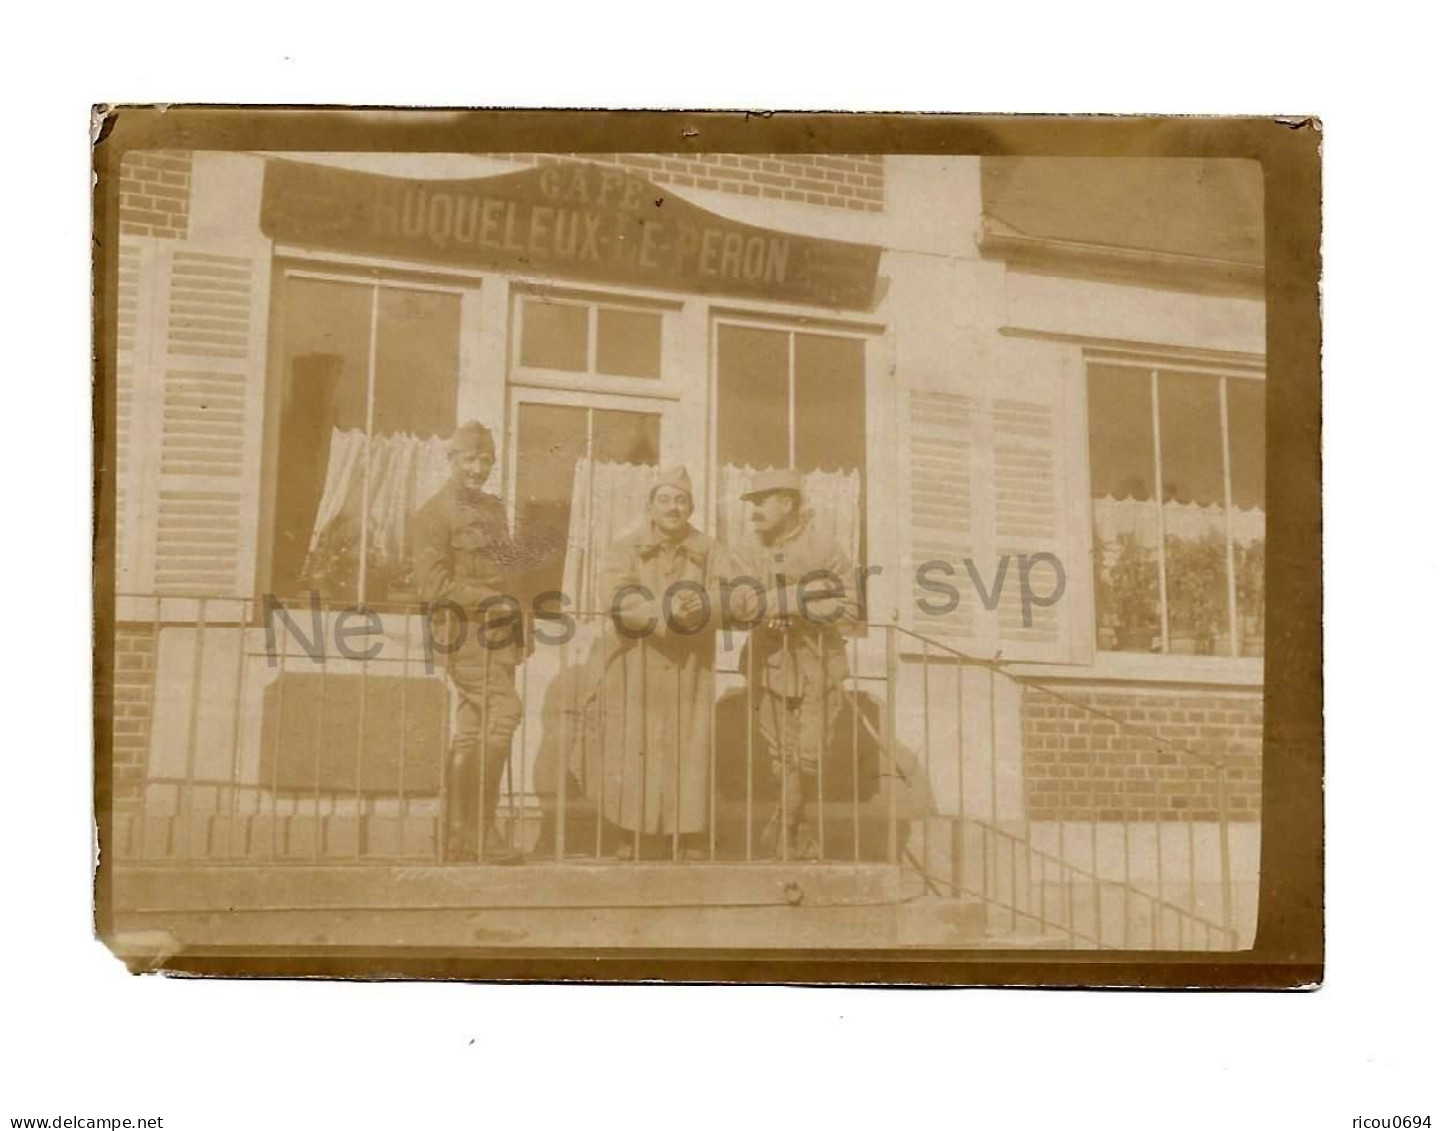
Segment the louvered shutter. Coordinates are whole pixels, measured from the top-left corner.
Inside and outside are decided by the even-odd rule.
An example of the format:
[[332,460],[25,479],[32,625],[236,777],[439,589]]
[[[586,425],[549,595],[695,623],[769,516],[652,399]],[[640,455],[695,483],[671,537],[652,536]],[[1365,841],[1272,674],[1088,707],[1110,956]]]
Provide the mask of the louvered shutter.
[[[1049,343],[1007,342],[994,357],[994,367],[964,392],[915,389],[908,392],[910,622],[915,631],[974,654],[1040,662],[1076,662],[1085,659],[1083,622],[1090,610],[1089,571],[1079,526],[1089,527],[1084,485],[1078,497],[1084,523],[1072,515],[1079,466],[1084,462],[1084,423],[1070,394],[1080,372],[1072,351]],[[916,570],[933,559],[950,563],[954,576],[932,575],[959,590],[960,606],[944,616],[924,612],[918,602],[938,603],[942,596],[921,588]],[[1064,573],[1064,588],[1055,604],[1031,603],[1028,625],[1022,590],[1022,560],[1030,561],[1029,582],[1033,597],[1045,602],[1054,593],[1058,575],[1051,563],[1037,555],[1054,555]],[[995,606],[988,609],[978,586]]]
[[140,543],[136,574],[144,592],[212,597],[250,597],[254,576],[265,361],[265,325],[268,297],[269,257],[190,241],[154,240],[138,259],[140,296],[150,295],[154,308],[146,319],[143,298],[136,321],[148,325],[150,340],[143,356],[135,355],[130,432],[148,442],[143,461],[132,450],[125,453],[132,485],[121,508]]
[[1061,659],[1063,601],[1023,608],[1023,573],[1033,595],[1047,601],[1057,585],[1057,574],[1047,560],[1036,555],[1050,555],[1061,562],[1059,529],[1060,501],[1058,497],[1055,410],[1054,403],[999,396],[989,402],[993,480],[993,547],[996,560],[1010,560],[996,611],[998,644],[1004,656],[1043,659]]
[[[958,393],[913,390],[909,393],[908,432],[910,552],[907,573],[910,582],[912,619],[917,632],[952,641],[972,641],[980,628],[981,604],[966,572],[965,560],[974,557],[976,545],[972,503],[974,445],[978,398]],[[925,612],[948,603],[946,595],[922,586],[921,577],[927,563],[945,562],[955,572],[952,577],[934,568],[924,573],[934,583],[950,584],[959,594],[959,604],[948,613]]]

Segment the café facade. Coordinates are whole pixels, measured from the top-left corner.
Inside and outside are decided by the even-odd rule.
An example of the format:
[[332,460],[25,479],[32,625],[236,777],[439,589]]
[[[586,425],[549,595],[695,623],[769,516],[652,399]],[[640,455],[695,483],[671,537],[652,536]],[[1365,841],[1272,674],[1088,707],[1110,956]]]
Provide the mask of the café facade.
[[[556,549],[520,585],[539,642],[521,669],[525,709],[503,810],[530,869],[569,867],[544,906],[507,907],[528,940],[594,942],[565,910],[601,901],[622,914],[629,941],[676,937],[661,896],[637,919],[634,883],[602,857],[583,794],[556,787],[574,765],[566,724],[604,608],[595,563],[609,541],[637,522],[654,467],[684,463],[695,487],[696,524],[729,541],[744,530],[739,495],[756,469],[791,466],[804,474],[812,517],[851,554],[863,585],[865,624],[851,640],[850,741],[829,772],[830,850],[779,882],[750,852],[758,778],[727,705],[743,695],[739,633],[717,637],[718,698],[710,863],[728,877],[657,863],[674,906],[740,900],[753,926],[695,927],[696,941],[786,945],[1050,945],[1244,949],[1254,928],[1259,844],[1263,626],[1265,329],[1259,173],[1243,162],[815,155],[287,154],[140,152],[122,163],[116,328],[113,844],[134,929],[160,926],[197,941],[271,928],[260,896],[245,924],[215,911],[284,874],[326,907],[326,883],[384,889],[390,869],[434,862],[438,885],[456,870],[437,861],[439,766],[453,707],[426,637],[410,567],[410,520],[446,475],[443,440],[460,420],[484,421],[498,440],[493,481],[517,532]],[[773,887],[777,911],[751,913]]]

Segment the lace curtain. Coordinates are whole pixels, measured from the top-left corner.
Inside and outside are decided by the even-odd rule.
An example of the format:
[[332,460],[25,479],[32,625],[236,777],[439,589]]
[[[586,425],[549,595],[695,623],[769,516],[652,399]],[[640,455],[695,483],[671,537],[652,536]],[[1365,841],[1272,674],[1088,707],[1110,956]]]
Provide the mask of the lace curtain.
[[394,584],[408,576],[412,559],[411,526],[415,513],[444,485],[450,473],[445,439],[398,433],[375,436],[368,442],[363,430],[332,431],[325,484],[310,541],[306,573],[324,589],[342,590],[358,566],[361,514],[367,494],[367,462],[369,466],[367,520],[368,570]]
[[598,580],[605,553],[612,542],[644,521],[649,492],[655,473],[653,465],[600,462],[580,458],[575,466],[562,590],[573,602],[571,607],[582,612],[604,611],[608,607],[609,595],[598,593]]
[[[1158,545],[1159,531],[1155,501],[1106,498],[1093,499],[1093,521],[1098,543],[1115,543],[1123,536],[1133,537],[1138,545],[1152,550]],[[1166,536],[1194,539],[1225,529],[1226,513],[1224,506],[1173,502],[1163,504]],[[1265,511],[1259,508],[1251,509],[1233,508],[1231,514],[1232,534],[1237,545],[1244,545],[1263,539],[1265,535]]]

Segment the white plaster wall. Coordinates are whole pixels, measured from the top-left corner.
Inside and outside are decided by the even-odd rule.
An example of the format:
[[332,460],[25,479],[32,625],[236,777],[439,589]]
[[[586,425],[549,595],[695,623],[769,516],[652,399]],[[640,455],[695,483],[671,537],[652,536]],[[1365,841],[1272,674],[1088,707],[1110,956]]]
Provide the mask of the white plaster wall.
[[1048,276],[1012,270],[1005,275],[1004,325],[1010,329],[1128,341],[1163,347],[1200,348],[1261,354],[1265,348],[1265,302],[1258,298],[1198,294],[1106,282]]

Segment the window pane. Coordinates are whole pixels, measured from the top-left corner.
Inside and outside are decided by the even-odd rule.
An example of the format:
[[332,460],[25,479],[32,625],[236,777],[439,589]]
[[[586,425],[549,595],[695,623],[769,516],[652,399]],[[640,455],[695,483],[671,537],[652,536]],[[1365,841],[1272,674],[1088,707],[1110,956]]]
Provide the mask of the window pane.
[[660,314],[600,308],[597,313],[597,371],[601,374],[659,378],[661,374],[662,319]]
[[1091,481],[1093,498],[1155,500],[1154,455],[1149,371],[1135,368],[1093,365],[1088,368]]
[[1159,382],[1166,563],[1166,583],[1170,652],[1230,654],[1226,524],[1219,379],[1202,375],[1161,373]]
[[858,339],[799,334],[795,338],[795,434],[796,467],[801,470],[853,471],[863,469],[865,440],[864,343]]
[[788,358],[787,334],[781,332],[726,325],[718,326],[718,389],[717,444],[720,463],[758,467],[785,467],[789,465],[788,419],[789,415]]
[[523,302],[521,360],[523,366],[585,373],[588,367],[588,330],[589,308],[580,305],[560,303],[537,299],[527,299]]
[[597,461],[654,465],[658,463],[660,446],[660,417],[655,414],[613,410],[594,410],[592,446],[592,458]]
[[1160,649],[1159,524],[1156,503],[1150,379],[1148,370],[1095,364],[1088,367],[1089,440],[1094,530],[1093,546],[1098,645],[1099,649],[1148,652]]
[[276,483],[270,589],[279,597],[295,597],[314,586],[327,599],[351,601],[358,598],[358,559],[353,530],[335,527],[310,559],[309,549],[325,484],[333,430],[364,429],[368,367],[372,286],[287,277],[283,288],[281,402],[277,432]]
[[401,432],[421,436],[446,436],[455,428],[457,411],[461,300],[458,294],[382,287],[379,293],[375,390],[374,431],[377,435]]
[[1241,655],[1258,656],[1263,655],[1265,602],[1264,582],[1265,544],[1264,492],[1265,470],[1265,387],[1263,382],[1251,379],[1227,378],[1227,399],[1232,485],[1234,549],[1239,627],[1241,636]]
[[1227,378],[1227,390],[1232,503],[1241,510],[1264,509],[1265,495],[1265,386],[1262,381],[1242,378]]
[[817,484],[810,501],[817,527],[825,536],[834,537],[854,559],[853,566],[865,563],[869,553],[866,537],[866,519],[864,342],[858,339],[798,333],[795,337],[795,439],[796,465],[799,470],[856,473],[855,502],[816,498]]
[[529,545],[547,547],[550,559],[522,579],[517,596],[528,604],[536,593],[560,589],[569,524],[572,488],[576,462],[586,454],[587,410],[581,407],[521,404],[518,412],[516,466],[516,523],[518,536]]
[[1218,378],[1205,376],[1162,372],[1159,378],[1159,396],[1162,461],[1162,491],[1164,500],[1206,506],[1222,505],[1224,501],[1224,480]]

